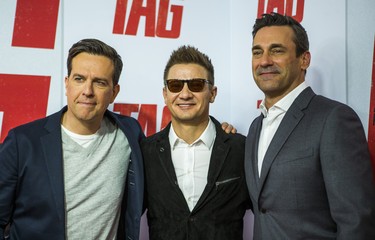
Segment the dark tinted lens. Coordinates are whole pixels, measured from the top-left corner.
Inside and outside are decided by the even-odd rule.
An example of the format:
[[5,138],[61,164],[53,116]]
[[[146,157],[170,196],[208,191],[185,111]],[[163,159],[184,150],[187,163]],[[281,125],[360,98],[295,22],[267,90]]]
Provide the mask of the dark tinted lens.
[[170,92],[177,93],[181,91],[182,91],[183,88],[185,83],[185,81],[188,85],[189,90],[193,92],[201,92],[204,88],[205,85],[207,81],[204,79],[196,79],[186,80],[170,79],[172,80],[167,80],[167,86]]
[[179,80],[170,80],[168,81],[167,82],[167,86],[169,90],[170,91],[174,93],[180,92],[183,88],[184,84],[184,82]]
[[189,80],[188,83],[189,90],[193,92],[200,92],[204,89],[205,83],[206,82],[202,79],[192,79],[194,80]]

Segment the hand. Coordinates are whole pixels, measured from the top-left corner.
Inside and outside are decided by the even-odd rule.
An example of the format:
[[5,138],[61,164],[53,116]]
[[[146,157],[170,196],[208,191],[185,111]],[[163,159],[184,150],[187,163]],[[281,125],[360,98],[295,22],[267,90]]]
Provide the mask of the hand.
[[229,133],[233,133],[233,134],[237,132],[237,129],[230,124],[226,122],[223,122],[221,126],[222,126],[222,128],[225,132],[229,134]]

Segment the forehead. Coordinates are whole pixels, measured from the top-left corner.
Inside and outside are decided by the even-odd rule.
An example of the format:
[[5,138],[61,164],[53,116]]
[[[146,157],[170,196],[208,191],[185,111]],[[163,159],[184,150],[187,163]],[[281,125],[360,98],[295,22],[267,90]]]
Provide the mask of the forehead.
[[282,45],[286,46],[295,45],[293,40],[294,38],[294,33],[291,27],[287,26],[270,26],[268,27],[264,27],[259,30],[258,31],[255,36],[253,40],[253,47],[257,47],[266,48],[273,45]]
[[112,62],[109,58],[105,56],[99,55],[90,54],[85,52],[82,52],[75,56],[72,60],[72,68],[77,67],[82,67],[94,69],[108,69],[112,70],[114,67]]
[[201,78],[207,78],[207,71],[203,66],[196,64],[174,64],[170,69],[168,75],[168,79],[173,79],[171,78],[178,79],[182,79]]

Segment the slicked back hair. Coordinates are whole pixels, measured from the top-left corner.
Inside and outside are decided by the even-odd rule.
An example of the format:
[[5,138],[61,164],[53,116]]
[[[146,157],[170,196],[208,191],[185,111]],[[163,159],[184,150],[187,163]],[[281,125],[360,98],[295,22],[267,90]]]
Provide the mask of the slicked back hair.
[[260,29],[264,27],[275,26],[290,26],[294,33],[293,43],[294,42],[296,46],[296,56],[298,57],[305,52],[309,50],[309,42],[306,30],[304,28],[300,23],[291,17],[272,12],[273,13],[267,14],[263,14],[261,18],[256,19],[255,23],[253,27],[252,35],[254,40],[256,34]]

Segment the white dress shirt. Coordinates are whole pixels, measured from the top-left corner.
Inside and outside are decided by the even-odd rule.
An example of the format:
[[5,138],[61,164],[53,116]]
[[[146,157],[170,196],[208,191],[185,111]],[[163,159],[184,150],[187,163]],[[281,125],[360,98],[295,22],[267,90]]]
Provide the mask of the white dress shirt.
[[272,107],[267,110],[263,99],[260,105],[260,109],[264,117],[263,119],[261,132],[260,135],[258,149],[258,172],[260,178],[261,170],[264,158],[269,145],[277,130],[281,122],[287,111],[294,101],[303,90],[309,86],[304,82],[302,83],[272,106]]
[[207,183],[207,177],[212,149],[216,135],[216,131],[215,126],[209,118],[209,123],[205,130],[199,138],[190,145],[176,135],[172,125],[171,126],[169,134],[169,138],[171,149],[172,160],[177,178],[178,184],[185,198],[190,211],[192,211],[199,199]]

